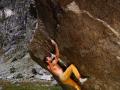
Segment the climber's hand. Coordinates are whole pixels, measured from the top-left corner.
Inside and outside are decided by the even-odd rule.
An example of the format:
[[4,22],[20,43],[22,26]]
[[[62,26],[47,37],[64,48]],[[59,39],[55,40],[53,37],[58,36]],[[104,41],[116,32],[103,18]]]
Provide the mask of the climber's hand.
[[48,63],[50,63],[50,61],[45,61]]
[[52,39],[51,38],[51,43],[54,45],[56,45],[56,42]]

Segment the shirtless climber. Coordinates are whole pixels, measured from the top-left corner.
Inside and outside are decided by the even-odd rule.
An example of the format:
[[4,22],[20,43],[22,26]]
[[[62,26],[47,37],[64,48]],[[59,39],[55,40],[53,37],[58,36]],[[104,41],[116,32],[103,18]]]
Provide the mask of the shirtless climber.
[[67,84],[73,86],[75,88],[77,89],[75,90],[80,90],[80,88],[75,81],[70,78],[71,74],[73,73],[80,82],[83,83],[88,79],[86,78],[82,79],[79,72],[78,71],[76,67],[72,64],[64,71],[62,69],[58,64],[59,58],[59,50],[57,45],[55,41],[53,40],[51,40],[52,43],[55,47],[55,55],[54,56],[56,57],[52,58],[54,57],[46,57],[45,61],[46,60],[45,62],[49,65],[47,67],[49,70],[50,71],[55,75],[58,76],[62,83],[63,82],[65,84]]

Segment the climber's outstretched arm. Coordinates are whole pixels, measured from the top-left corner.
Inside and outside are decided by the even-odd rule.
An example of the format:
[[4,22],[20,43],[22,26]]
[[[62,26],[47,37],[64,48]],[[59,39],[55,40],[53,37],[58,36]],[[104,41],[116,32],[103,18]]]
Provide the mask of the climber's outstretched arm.
[[53,40],[51,40],[52,43],[55,47],[55,60],[53,60],[57,63],[59,59],[59,51],[57,43]]

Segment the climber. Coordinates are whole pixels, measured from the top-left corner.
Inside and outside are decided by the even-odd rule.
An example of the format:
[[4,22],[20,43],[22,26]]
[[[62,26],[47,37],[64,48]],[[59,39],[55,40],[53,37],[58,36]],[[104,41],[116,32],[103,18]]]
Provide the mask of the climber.
[[55,56],[53,53],[52,56],[48,56],[45,58],[45,62],[46,62],[48,66],[47,67],[50,72],[57,76],[58,76],[62,83],[72,86],[75,88],[77,89],[75,90],[80,90],[80,88],[78,84],[73,80],[70,78],[71,74],[73,73],[80,82],[82,85],[86,80],[87,82],[87,78],[83,78],[85,79],[81,78],[80,74],[75,66],[72,64],[64,71],[63,70],[59,65],[58,62],[60,60],[59,57],[59,51],[58,46],[54,40],[51,40],[52,43],[55,47]]

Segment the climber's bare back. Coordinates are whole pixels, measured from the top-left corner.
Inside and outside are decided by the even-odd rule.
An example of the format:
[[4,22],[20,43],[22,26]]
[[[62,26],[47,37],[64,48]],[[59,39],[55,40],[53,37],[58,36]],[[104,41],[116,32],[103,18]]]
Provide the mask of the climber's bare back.
[[54,63],[54,60],[52,64],[51,62],[51,66],[48,65],[48,69],[55,75],[60,76],[62,73],[63,75],[63,70],[62,69],[59,65]]

